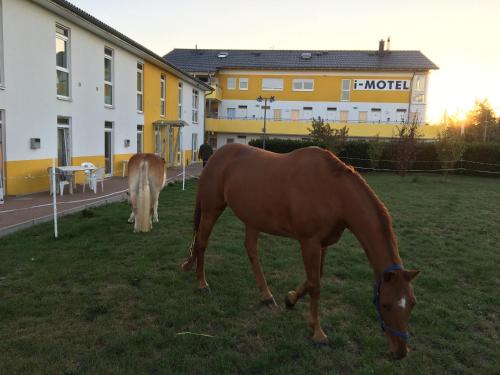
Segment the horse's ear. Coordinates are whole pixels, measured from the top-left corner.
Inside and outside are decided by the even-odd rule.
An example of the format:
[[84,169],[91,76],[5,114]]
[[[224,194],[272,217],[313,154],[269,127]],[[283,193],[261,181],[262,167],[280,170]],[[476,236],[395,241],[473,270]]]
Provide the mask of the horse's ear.
[[383,277],[384,277],[384,282],[387,283],[394,279],[395,273],[396,272],[393,271],[385,273]]
[[415,279],[420,273],[420,271],[418,270],[405,270],[403,274],[406,280],[409,282]]

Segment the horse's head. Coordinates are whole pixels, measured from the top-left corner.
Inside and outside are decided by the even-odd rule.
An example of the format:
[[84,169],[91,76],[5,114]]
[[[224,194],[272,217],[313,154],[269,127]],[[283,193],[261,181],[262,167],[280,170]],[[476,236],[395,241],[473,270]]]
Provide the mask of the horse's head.
[[375,296],[375,302],[379,315],[381,326],[389,342],[391,351],[393,355],[396,359],[402,359],[407,355],[408,351],[407,341],[409,337],[408,333],[408,324],[412,309],[416,306],[416,301],[411,284],[411,282],[421,271],[397,269],[395,270],[385,271],[376,285]]

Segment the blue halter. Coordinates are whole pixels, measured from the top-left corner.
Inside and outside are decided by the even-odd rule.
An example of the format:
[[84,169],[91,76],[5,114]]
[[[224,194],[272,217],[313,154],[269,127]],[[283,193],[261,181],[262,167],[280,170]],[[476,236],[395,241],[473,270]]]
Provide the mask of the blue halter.
[[410,338],[410,334],[406,332],[402,332],[392,328],[387,325],[383,319],[380,306],[380,290],[383,280],[385,274],[395,271],[399,270],[403,270],[402,266],[398,264],[393,264],[383,271],[374,287],[374,295],[373,302],[376,307],[378,315],[381,328],[384,331],[386,331],[392,335],[400,338],[405,341],[406,341]]

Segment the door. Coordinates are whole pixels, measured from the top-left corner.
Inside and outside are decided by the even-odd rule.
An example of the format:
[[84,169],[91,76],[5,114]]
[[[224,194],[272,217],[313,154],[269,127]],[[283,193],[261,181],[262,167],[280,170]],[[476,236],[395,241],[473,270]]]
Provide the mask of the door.
[[104,145],[105,151],[104,149],[105,165],[105,174],[109,176],[113,175],[113,122],[105,122]]
[[291,120],[294,121],[298,121],[300,118],[300,110],[296,109],[292,109],[294,110],[291,110]]
[[175,164],[175,158],[177,154],[175,142],[175,130],[172,126],[168,127],[168,148],[169,152],[168,157],[168,166],[172,168]]
[[241,118],[242,119],[247,118],[248,114],[247,110],[247,106],[239,106],[237,112],[237,118]]
[[304,107],[303,110],[303,119],[308,120],[312,119],[313,116],[312,109],[311,107]]
[[234,119],[236,115],[236,109],[234,108],[227,108],[227,118],[230,119]]
[[381,110],[377,108],[378,109],[373,108],[372,111],[371,115],[372,117],[372,121],[375,122],[380,123],[381,119]]
[[349,112],[350,111],[340,111],[340,122],[348,122]]
[[358,122],[361,123],[366,123],[367,121],[367,111],[360,111],[359,114]]
[[65,117],[58,117],[57,130],[58,166],[67,166],[71,165],[71,148],[70,125],[70,119]]
[[198,135],[197,133],[193,133],[192,136],[192,162],[198,161],[197,160],[198,156]]
[[282,117],[282,110],[280,109],[274,109],[273,112],[273,117],[275,121],[281,121]]

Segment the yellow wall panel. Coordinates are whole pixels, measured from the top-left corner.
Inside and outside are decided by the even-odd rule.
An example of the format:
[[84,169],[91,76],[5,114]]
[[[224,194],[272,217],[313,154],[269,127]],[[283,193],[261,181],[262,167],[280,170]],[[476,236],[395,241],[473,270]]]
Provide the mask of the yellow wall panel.
[[[275,96],[276,100],[287,101],[340,101],[341,95],[341,83],[343,79],[351,79],[351,96],[349,101],[354,102],[375,102],[398,103],[405,103],[409,101],[409,91],[374,91],[352,90],[353,79],[374,79],[409,80],[409,76],[393,77],[395,76],[387,77],[382,76],[372,77],[351,75],[353,76],[329,76],[320,74],[313,76],[287,75],[268,75],[262,74],[256,75],[234,74],[218,74],[219,84],[222,89],[222,98],[228,100],[254,100],[259,96]],[[284,87],[282,91],[262,91],[262,78],[282,78],[284,82]],[[314,79],[314,91],[293,91],[292,88],[293,79]],[[235,91],[227,89],[227,80],[229,77],[238,79]],[[248,90],[239,90],[239,78],[248,78]]]

